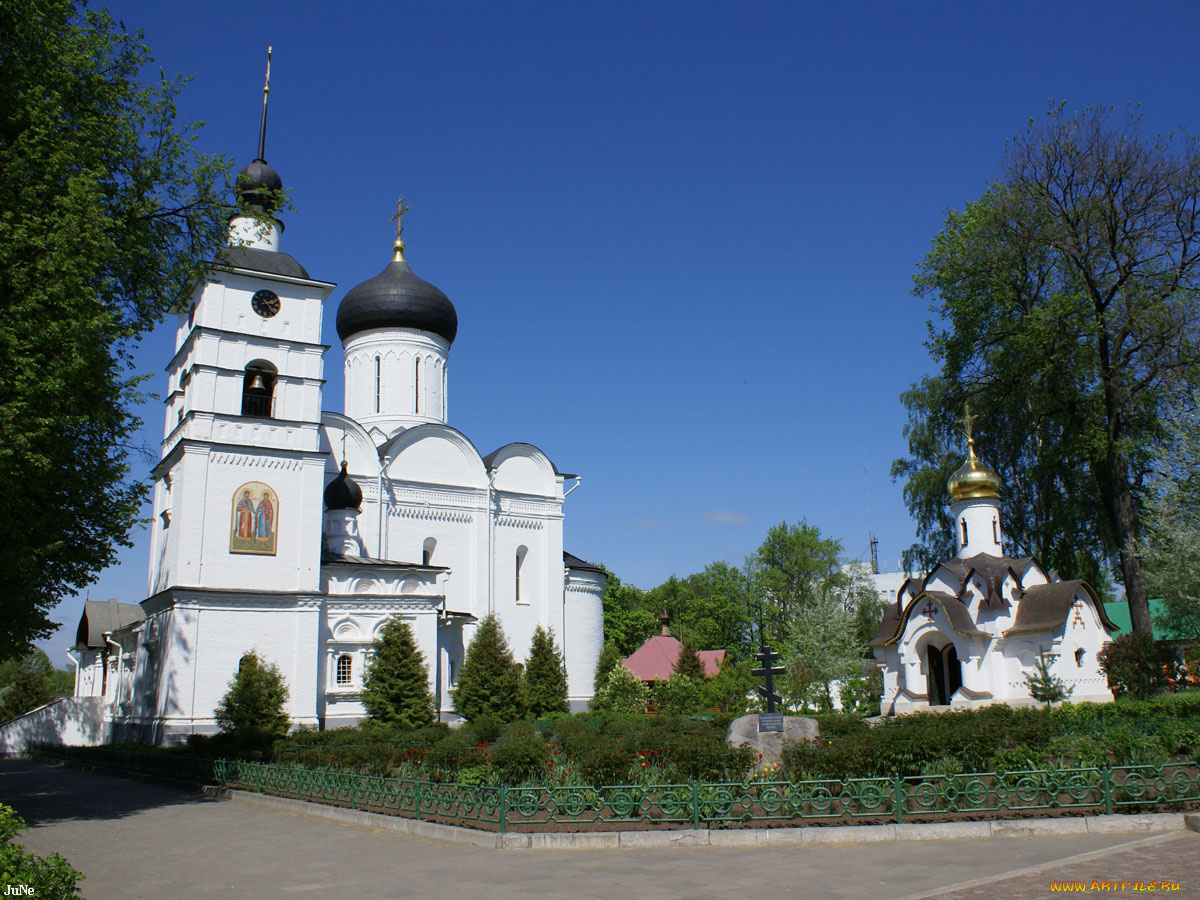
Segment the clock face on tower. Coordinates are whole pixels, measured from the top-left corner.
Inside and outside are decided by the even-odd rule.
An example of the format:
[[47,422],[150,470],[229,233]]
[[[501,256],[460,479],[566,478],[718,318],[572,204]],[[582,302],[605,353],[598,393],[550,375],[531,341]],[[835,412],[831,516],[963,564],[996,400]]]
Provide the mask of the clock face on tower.
[[269,318],[277,314],[280,308],[280,298],[271,290],[264,289],[256,292],[252,298],[252,307],[255,313],[264,318]]

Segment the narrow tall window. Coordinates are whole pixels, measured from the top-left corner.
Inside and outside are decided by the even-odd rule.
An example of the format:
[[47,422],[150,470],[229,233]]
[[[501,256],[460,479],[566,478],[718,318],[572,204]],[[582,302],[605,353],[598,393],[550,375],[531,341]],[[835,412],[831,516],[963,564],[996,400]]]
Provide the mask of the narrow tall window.
[[967,523],[965,518],[961,520],[962,544],[965,547],[968,543],[968,528]]
[[1085,653],[1084,649],[1080,648],[1075,651],[1075,659],[1077,667],[1082,667],[1084,658],[1085,658]]
[[381,407],[381,359],[377,355],[374,360],[375,368],[375,412],[379,414]]
[[346,653],[338,657],[336,672],[336,683],[339,685],[350,685],[352,676],[352,657]]
[[992,523],[993,527],[993,539],[995,544],[999,544],[998,527],[998,521],[994,518]]
[[522,590],[521,579],[523,564],[529,550],[524,546],[519,546],[515,554],[514,581],[514,592],[515,602],[519,604],[528,602],[526,598],[522,596]]
[[422,565],[427,566],[432,564],[433,557],[437,542],[435,538],[431,537],[423,541],[422,556]]
[[418,356],[414,361],[414,414],[420,414],[420,359]]

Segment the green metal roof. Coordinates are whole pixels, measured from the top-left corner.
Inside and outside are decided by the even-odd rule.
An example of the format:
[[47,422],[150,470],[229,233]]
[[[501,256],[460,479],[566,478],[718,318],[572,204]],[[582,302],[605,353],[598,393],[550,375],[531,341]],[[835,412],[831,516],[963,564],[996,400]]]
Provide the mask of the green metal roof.
[[[1110,601],[1104,603],[1105,610],[1112,621],[1118,628],[1113,637],[1132,632],[1130,614],[1127,602],[1123,601]],[[1152,621],[1156,622],[1158,618],[1164,611],[1164,600],[1153,598],[1148,601]],[[1180,640],[1184,638],[1177,634],[1171,633],[1165,633],[1155,625],[1155,638],[1161,640]]]

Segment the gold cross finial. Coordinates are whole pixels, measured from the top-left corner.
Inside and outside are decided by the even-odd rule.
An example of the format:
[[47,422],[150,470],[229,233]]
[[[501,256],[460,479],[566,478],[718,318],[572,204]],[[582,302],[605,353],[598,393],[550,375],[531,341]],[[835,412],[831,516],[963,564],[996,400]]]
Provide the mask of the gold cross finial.
[[964,413],[962,421],[964,426],[964,432],[969,442],[974,440],[972,434],[974,421],[979,417],[971,413],[969,403],[964,404],[964,405]]
[[973,431],[973,423],[979,417],[971,413],[969,403],[964,403],[964,414],[962,420],[964,431],[967,441],[969,455],[972,459],[975,457]]
[[403,228],[403,216],[410,211],[410,207],[405,204],[402,195],[397,200],[397,211],[390,219],[396,223],[396,237],[393,248],[395,253],[394,258],[395,261],[404,261],[404,255],[405,245],[402,238]]
[[346,465],[346,447],[347,433],[344,429],[342,437],[342,466],[345,467]]

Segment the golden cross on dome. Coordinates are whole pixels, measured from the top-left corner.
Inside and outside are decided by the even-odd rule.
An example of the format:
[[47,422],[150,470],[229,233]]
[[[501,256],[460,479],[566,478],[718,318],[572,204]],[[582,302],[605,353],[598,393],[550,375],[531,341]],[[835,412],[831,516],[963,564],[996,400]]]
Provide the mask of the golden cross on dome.
[[397,227],[395,243],[393,248],[395,252],[394,261],[403,261],[404,257],[405,244],[402,238],[403,228],[403,216],[410,211],[410,207],[405,204],[402,196],[399,196],[397,203],[397,212],[391,217],[391,221],[395,222]]
[[965,435],[970,443],[973,439],[972,434],[974,421],[979,417],[971,413],[969,403],[964,403],[964,414],[962,420]]

